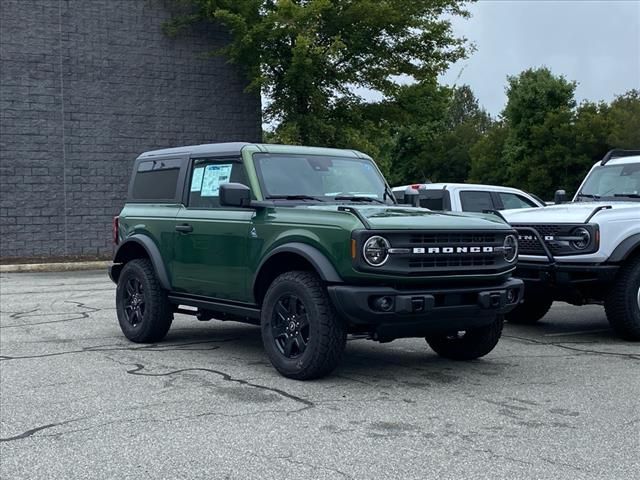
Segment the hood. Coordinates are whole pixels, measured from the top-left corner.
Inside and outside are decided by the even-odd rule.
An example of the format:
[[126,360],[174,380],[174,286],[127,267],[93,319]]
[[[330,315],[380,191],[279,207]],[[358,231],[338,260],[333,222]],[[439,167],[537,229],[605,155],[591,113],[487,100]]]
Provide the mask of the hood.
[[576,202],[537,208],[533,208],[514,210],[505,210],[501,212],[509,223],[518,224],[541,223],[557,224],[566,223],[584,223],[592,214],[597,208],[606,207],[611,207],[598,211],[592,219],[594,223],[600,219],[612,216],[628,218],[636,218],[640,219],[640,203],[626,202]]
[[303,205],[295,208],[304,208],[312,210],[331,211],[338,212],[338,206],[345,206],[357,210],[366,220],[370,224],[371,229],[382,230],[413,229],[418,230],[431,229],[488,230],[509,228],[509,226],[497,216],[489,214],[461,213],[447,213],[437,212],[422,208],[395,206],[350,204],[346,205],[309,206]]

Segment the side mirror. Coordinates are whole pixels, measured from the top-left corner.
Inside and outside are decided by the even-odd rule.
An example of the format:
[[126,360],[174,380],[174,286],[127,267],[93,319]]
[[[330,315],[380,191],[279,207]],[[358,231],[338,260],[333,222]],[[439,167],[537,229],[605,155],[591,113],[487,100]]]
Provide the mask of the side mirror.
[[557,204],[561,204],[566,202],[566,191],[561,189],[556,191],[554,195],[554,203]]
[[248,186],[238,183],[226,183],[219,186],[219,200],[221,206],[238,207],[240,208],[245,207],[249,207],[251,202],[251,192]]
[[411,187],[407,187],[407,188],[404,193],[404,203],[410,205],[414,207],[418,207],[419,205],[419,191]]

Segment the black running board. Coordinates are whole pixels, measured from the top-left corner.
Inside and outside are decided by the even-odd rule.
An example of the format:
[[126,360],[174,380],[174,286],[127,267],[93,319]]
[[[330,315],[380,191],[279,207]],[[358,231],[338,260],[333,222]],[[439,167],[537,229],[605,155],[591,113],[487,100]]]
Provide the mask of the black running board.
[[220,320],[229,319],[247,321],[251,323],[259,323],[260,317],[260,310],[256,305],[228,302],[217,299],[213,299],[206,297],[188,295],[172,292],[167,296],[170,302],[177,305],[184,305],[194,307],[220,315]]

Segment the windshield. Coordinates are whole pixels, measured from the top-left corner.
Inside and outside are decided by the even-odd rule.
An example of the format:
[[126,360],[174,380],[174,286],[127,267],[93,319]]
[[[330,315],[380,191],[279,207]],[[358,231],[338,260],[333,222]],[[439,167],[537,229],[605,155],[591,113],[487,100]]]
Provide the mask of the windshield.
[[615,198],[621,200],[640,200],[640,163],[633,163],[621,165],[608,165],[596,167],[589,175],[582,189],[577,195],[577,199],[583,201],[595,200],[603,198]]
[[254,163],[264,198],[269,199],[332,201],[351,201],[385,203],[394,203],[386,193],[386,184],[372,161],[365,159],[297,154],[254,154]]

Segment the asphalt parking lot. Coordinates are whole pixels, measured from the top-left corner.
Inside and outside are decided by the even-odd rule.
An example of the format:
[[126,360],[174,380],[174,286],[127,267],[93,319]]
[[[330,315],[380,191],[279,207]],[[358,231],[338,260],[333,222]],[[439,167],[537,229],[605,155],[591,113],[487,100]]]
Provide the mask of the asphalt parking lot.
[[421,339],[402,340],[383,345],[364,340],[350,340],[343,364],[331,377],[315,382],[298,382],[279,377],[264,355],[258,328],[234,323],[204,322],[178,315],[165,342],[151,346],[128,343],[119,331],[114,310],[114,287],[103,272],[35,274],[3,274],[0,278],[1,311],[0,336],[0,477],[4,479],[139,478],[391,478],[414,479],[435,478],[628,479],[640,477],[640,345],[618,340],[609,329],[601,307],[576,308],[558,303],[538,327],[507,326],[499,347],[484,359],[466,364],[439,359]]

